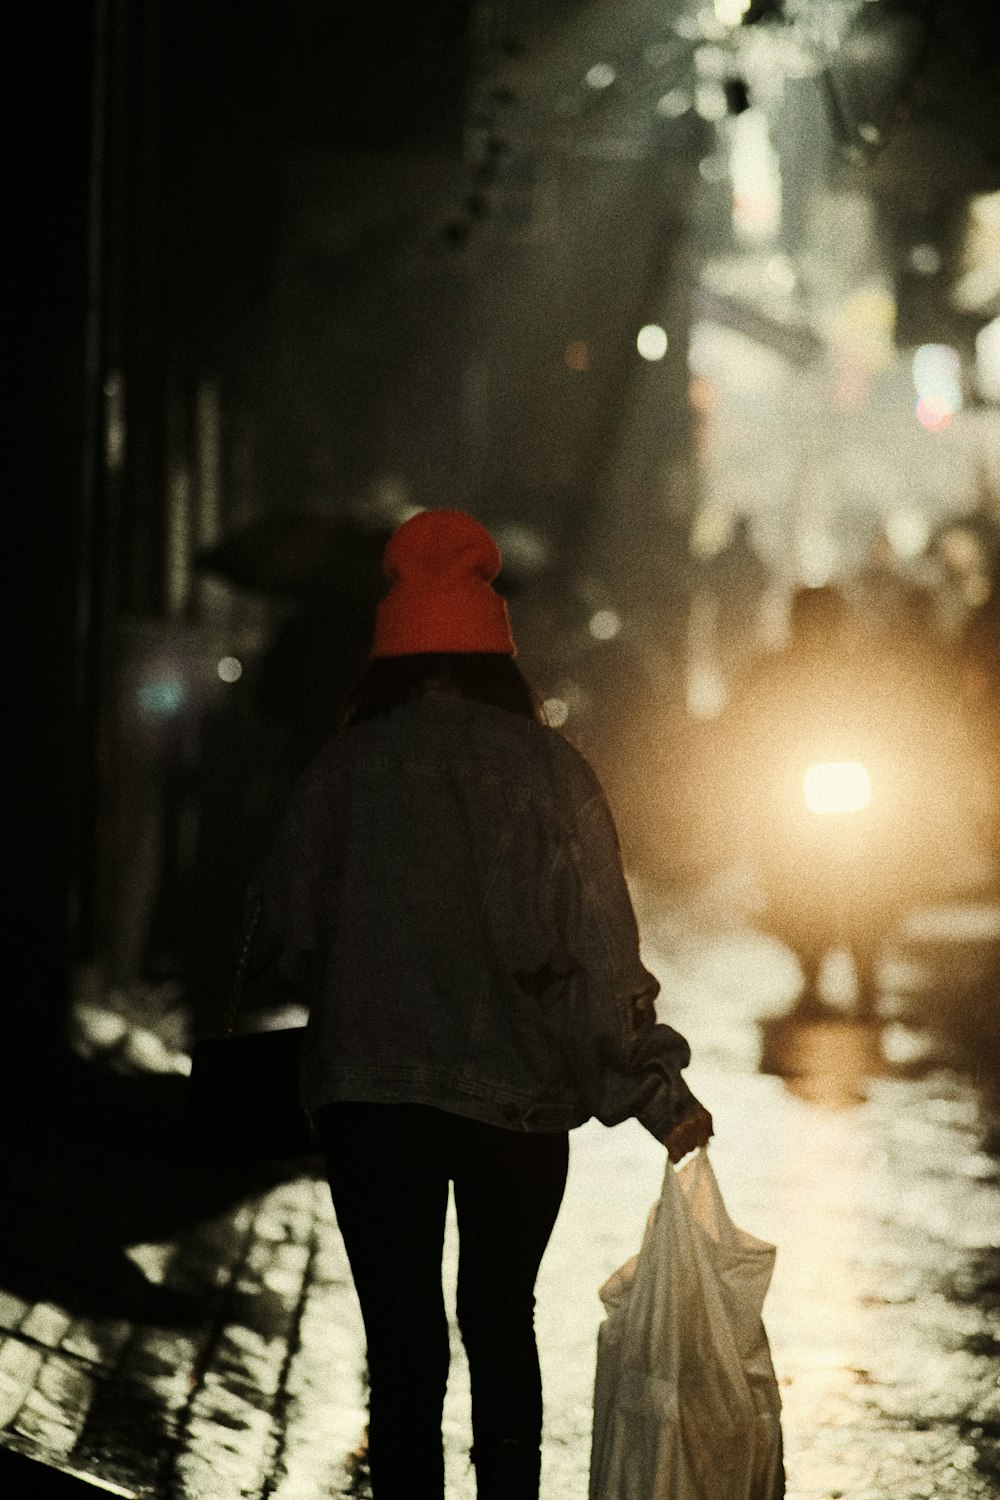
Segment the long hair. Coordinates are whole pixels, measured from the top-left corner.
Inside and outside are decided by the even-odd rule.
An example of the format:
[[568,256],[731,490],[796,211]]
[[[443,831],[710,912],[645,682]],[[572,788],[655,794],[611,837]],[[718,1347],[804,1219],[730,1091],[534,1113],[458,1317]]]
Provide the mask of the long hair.
[[386,713],[433,690],[476,700],[538,722],[545,722],[539,700],[512,658],[498,653],[435,653],[376,658],[371,662],[345,706],[341,724],[346,728]]

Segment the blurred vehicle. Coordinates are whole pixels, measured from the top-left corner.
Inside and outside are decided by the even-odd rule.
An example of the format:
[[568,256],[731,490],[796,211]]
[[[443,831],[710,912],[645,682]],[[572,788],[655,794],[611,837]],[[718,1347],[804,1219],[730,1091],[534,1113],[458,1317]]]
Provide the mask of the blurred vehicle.
[[907,847],[912,808],[907,805],[904,775],[894,748],[860,725],[819,723],[789,723],[784,736],[772,743],[767,764],[760,763],[747,793],[753,805],[742,826],[749,835],[751,860],[767,901],[763,923],[794,951],[804,972],[803,1003],[816,1004],[820,966],[829,948],[848,949],[855,963],[858,1012],[872,1013],[877,999],[877,964],[882,944],[915,891],[914,850]]
[[757,880],[764,903],[758,922],[793,949],[805,978],[800,1007],[822,1009],[818,988],[821,965],[830,948],[848,949],[855,966],[858,1015],[873,1016],[877,1005],[879,958],[885,942],[907,908],[931,894],[942,876],[938,852],[946,829],[955,823],[956,776],[947,706],[936,680],[923,682],[864,645],[838,589],[825,587],[798,590],[792,601],[790,646],[761,659],[746,675],[717,724],[714,788],[716,811],[728,860],[744,865]]

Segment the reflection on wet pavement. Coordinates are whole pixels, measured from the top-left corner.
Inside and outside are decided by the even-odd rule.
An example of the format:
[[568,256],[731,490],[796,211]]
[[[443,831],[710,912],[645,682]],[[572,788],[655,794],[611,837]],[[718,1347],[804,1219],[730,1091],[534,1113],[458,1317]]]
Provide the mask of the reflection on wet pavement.
[[[692,1042],[690,1082],[716,1118],[712,1159],[735,1221],[779,1248],[765,1319],[782,1390],[789,1500],[981,1500],[997,1493],[1000,1476],[1000,1118],[996,1079],[997,934],[989,916],[966,909],[959,924],[931,913],[911,925],[884,966],[884,1025],[859,1026],[838,1002],[836,965],[829,981],[833,1011],[815,1018],[788,1017],[799,981],[794,963],[780,946],[755,935],[644,913],[648,960],[664,982],[661,1010]],[[100,1297],[90,1306],[64,1254],[46,1283],[0,1273],[0,1423],[5,1443],[102,1475],[128,1490],[183,1500],[227,1500],[238,1495],[294,1500],[349,1493],[365,1422],[363,1335],[345,1258],[323,1183],[307,1176],[219,1191],[214,1209],[187,1210],[171,1233],[165,1208],[125,1211],[105,1247]],[[662,1150],[633,1122],[609,1131],[592,1123],[575,1134],[566,1200],[539,1278],[537,1318],[546,1394],[543,1500],[581,1500],[586,1495],[596,1334],[603,1312],[596,1289],[636,1249],[665,1164]],[[473,1500],[466,1364],[453,1326],[454,1360],[445,1413],[449,1500]],[[20,1228],[20,1242],[37,1250],[60,1232],[78,1256],[87,1233],[50,1214]],[[446,1283],[453,1308],[457,1241],[453,1219],[447,1237]],[[106,1307],[108,1266],[122,1279]]]
[[[923,976],[910,1005],[889,1005],[908,1020],[887,1029],[858,1026],[845,1017],[794,1026],[771,1003],[788,981],[787,957],[777,950],[774,984],[763,979],[769,949],[756,937],[729,942],[727,979],[721,944],[704,964],[696,948],[661,967],[665,984],[675,986],[677,1022],[697,1046],[701,1018],[709,1008],[712,1059],[689,1070],[717,1118],[713,1158],[736,1219],[778,1245],[777,1267],[765,1314],[783,1390],[790,1496],[907,1499],[918,1496],[969,1497],[996,1494],[998,1477],[997,1286],[1000,1168],[984,1147],[994,1130],[995,1100],[985,1073],[977,1085],[955,1068],[941,1066],[961,1048],[989,1048],[996,1068],[996,924],[987,923],[978,950],[964,944],[962,985],[956,985],[955,954],[934,945],[942,934],[913,932],[924,945],[892,957],[885,978]],[[761,1065],[784,1077],[746,1074],[748,1033],[757,1035]],[[984,991],[994,996],[988,1013],[979,1006]],[[966,1296],[956,1300],[955,1288],[964,1277]],[[748,1027],[755,1011],[764,1024]]]

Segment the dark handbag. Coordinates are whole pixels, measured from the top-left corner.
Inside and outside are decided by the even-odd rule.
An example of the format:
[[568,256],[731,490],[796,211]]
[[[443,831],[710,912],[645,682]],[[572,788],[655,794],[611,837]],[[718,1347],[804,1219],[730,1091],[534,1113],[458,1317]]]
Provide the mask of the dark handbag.
[[246,1032],[235,1031],[246,967],[260,912],[259,902],[250,912],[222,1035],[198,1040],[193,1047],[185,1123],[185,1139],[188,1152],[202,1159],[240,1164],[281,1160],[317,1154],[309,1119],[299,1102],[299,1060],[303,1027]]

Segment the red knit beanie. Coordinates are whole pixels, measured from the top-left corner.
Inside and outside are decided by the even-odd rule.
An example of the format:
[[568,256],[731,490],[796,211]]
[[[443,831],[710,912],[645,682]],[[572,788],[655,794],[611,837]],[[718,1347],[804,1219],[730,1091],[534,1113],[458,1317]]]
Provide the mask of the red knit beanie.
[[393,585],[377,607],[372,658],[432,652],[480,652],[514,656],[516,652],[505,602],[491,585],[501,568],[501,553],[489,532],[469,515],[448,508],[421,511],[402,524],[388,540],[381,564]]

